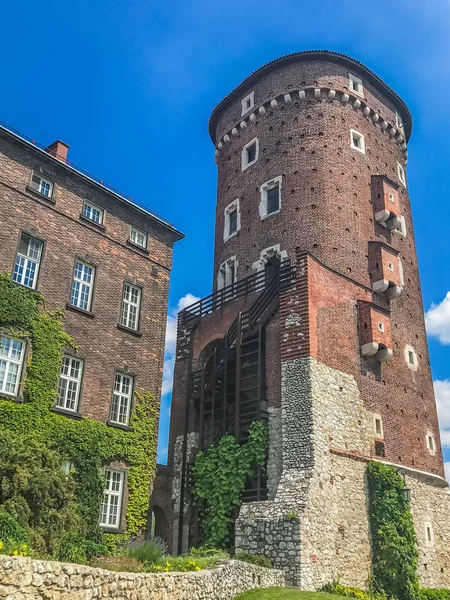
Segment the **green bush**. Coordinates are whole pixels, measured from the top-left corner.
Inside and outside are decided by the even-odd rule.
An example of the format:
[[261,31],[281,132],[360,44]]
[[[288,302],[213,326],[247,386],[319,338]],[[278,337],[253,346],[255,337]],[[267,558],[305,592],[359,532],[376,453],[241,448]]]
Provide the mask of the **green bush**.
[[269,558],[263,555],[255,555],[248,553],[242,552],[236,554],[233,558],[240,561],[245,562],[259,566],[267,568],[273,568],[272,563]]
[[81,564],[85,564],[91,561],[95,558],[106,553],[107,549],[105,545],[85,538],[85,536],[77,532],[65,532],[61,537],[56,557],[59,560],[63,562],[68,562]]
[[154,538],[150,540],[136,541],[131,542],[125,552],[125,556],[132,558],[146,565],[150,565],[160,562],[166,549],[164,542],[158,538]]
[[355,587],[351,587],[340,584],[338,580],[335,580],[329,583],[328,583],[321,587],[319,591],[340,596],[349,597],[355,598],[359,600],[387,600],[387,598],[384,594],[376,593],[369,591],[365,591]]
[[17,520],[4,510],[0,510],[0,539],[5,545],[13,543],[20,544],[28,544],[29,540],[25,530],[17,521]]
[[421,600],[450,600],[450,590],[446,589],[421,588],[419,594]]
[[216,548],[201,547],[197,548],[190,548],[189,555],[194,558],[205,558],[212,557],[221,559],[225,559],[229,558],[229,554],[221,550]]

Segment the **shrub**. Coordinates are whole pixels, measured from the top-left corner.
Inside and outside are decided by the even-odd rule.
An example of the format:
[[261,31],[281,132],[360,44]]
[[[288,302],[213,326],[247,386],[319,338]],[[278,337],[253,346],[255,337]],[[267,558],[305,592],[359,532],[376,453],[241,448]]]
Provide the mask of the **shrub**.
[[272,563],[269,558],[263,555],[255,555],[248,553],[242,552],[236,554],[233,558],[240,561],[245,562],[259,566],[267,568],[271,568],[273,567]]
[[419,594],[420,600],[450,600],[450,590],[446,589],[420,588]]
[[159,538],[154,538],[150,540],[136,541],[130,543],[125,553],[125,555],[147,565],[158,563],[162,558],[166,549],[164,542]]
[[0,540],[5,544],[15,543],[18,544],[24,544],[28,543],[28,537],[25,530],[17,521],[17,520],[4,510],[0,510]]
[[205,558],[212,557],[221,559],[225,559],[229,558],[229,554],[221,550],[216,548],[201,547],[197,548],[190,548],[189,555],[194,558]]
[[57,554],[57,559],[64,562],[83,564],[87,562],[87,558],[84,545],[84,537],[78,533],[74,532],[67,532],[62,535]]

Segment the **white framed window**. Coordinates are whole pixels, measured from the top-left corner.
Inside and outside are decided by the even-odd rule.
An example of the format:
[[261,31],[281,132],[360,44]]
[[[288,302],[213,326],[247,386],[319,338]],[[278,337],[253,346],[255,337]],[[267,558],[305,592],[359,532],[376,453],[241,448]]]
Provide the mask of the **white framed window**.
[[18,339],[5,335],[1,335],[0,340],[0,393],[16,396],[18,392],[23,364],[25,349],[25,343]]
[[64,355],[62,361],[58,386],[56,405],[58,407],[71,412],[77,412],[79,404],[80,391],[83,369],[83,362],[81,359],[66,355]]
[[105,489],[100,514],[100,526],[115,529],[119,529],[123,496],[124,472],[119,470],[105,469]]
[[405,348],[404,352],[405,358],[407,364],[410,369],[416,371],[418,367],[418,361],[417,354],[414,348],[410,345],[406,345]]
[[219,290],[236,283],[237,279],[237,261],[236,256],[232,256],[226,261],[220,265],[218,274],[217,279],[217,289]]
[[260,188],[260,200],[259,211],[261,219],[263,219],[272,215],[280,212],[281,208],[281,198],[282,176],[279,176],[265,183]]
[[397,162],[398,177],[401,182],[405,187],[406,185],[406,176],[405,171],[401,164]]
[[402,119],[399,113],[396,110],[395,115],[395,119],[396,125],[399,129],[403,130],[403,126],[404,127]]
[[357,131],[351,128],[350,132],[351,148],[355,149],[364,154],[365,154],[365,143],[364,136],[360,133]]
[[82,214],[84,218],[88,219],[97,224],[102,225],[104,218],[104,210],[91,203],[92,202],[85,201],[83,206],[83,210]]
[[427,431],[426,438],[426,444],[430,454],[434,456],[436,452],[436,445],[434,435],[431,431]]
[[254,108],[254,91],[252,91],[241,100],[241,116],[245,115],[247,113]]
[[389,193],[389,200],[394,203],[395,203],[395,197],[394,193],[390,192]]
[[385,327],[383,322],[382,321],[378,321],[378,323],[377,323],[379,331],[384,333],[385,331]]
[[243,171],[254,164],[258,160],[259,154],[259,142],[258,138],[254,138],[243,147],[241,161],[241,170]]
[[128,425],[129,421],[131,408],[133,387],[133,377],[125,374],[116,372],[115,377],[114,388],[111,408],[110,421],[117,424]]
[[362,97],[363,97],[364,92],[363,83],[361,78],[352,73],[349,73],[349,89],[354,93]]
[[224,232],[223,237],[224,241],[226,241],[235,235],[240,229],[240,223],[241,219],[240,210],[240,203],[239,198],[234,201],[226,206],[224,210]]
[[42,177],[37,173],[33,172],[31,176],[30,187],[32,189],[49,198],[51,198],[53,194],[53,183],[50,181]]
[[140,230],[134,227],[131,227],[130,232],[130,241],[138,246],[142,247],[143,248],[147,248],[147,244],[148,238],[147,234]]
[[91,309],[93,290],[93,286],[95,274],[95,268],[82,262],[77,260],[75,266],[70,302],[72,305],[87,311]]
[[40,241],[22,232],[20,239],[18,251],[16,257],[13,275],[13,280],[18,283],[32,289],[36,288],[38,274],[42,253],[43,243]]
[[387,266],[390,271],[394,271],[394,266],[392,262],[390,261],[388,261]]
[[141,288],[129,283],[124,283],[123,290],[123,294],[121,311],[120,324],[130,329],[137,330],[139,323],[139,316],[141,300]]
[[433,547],[434,545],[434,533],[433,526],[431,522],[428,521],[424,523],[425,542],[425,546],[428,547]]
[[373,424],[375,437],[382,439],[384,438],[382,419],[381,415],[377,414],[375,414],[373,418]]

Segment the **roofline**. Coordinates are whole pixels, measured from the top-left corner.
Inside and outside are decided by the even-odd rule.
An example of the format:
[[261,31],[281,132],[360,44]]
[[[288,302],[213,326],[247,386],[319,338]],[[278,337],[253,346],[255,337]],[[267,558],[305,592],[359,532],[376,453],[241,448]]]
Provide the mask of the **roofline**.
[[124,196],[118,191],[100,182],[95,180],[93,176],[84,172],[79,168],[73,164],[69,164],[53,156],[47,152],[43,146],[39,145],[33,140],[31,140],[5,123],[0,122],[0,131],[24,145],[40,154],[50,161],[82,179],[117,200],[126,204],[131,208],[142,214],[144,214],[159,225],[170,231],[173,235],[176,241],[183,239],[185,235],[177,229],[168,221],[132,200]]
[[370,81],[375,84],[381,86],[387,97],[401,109],[400,113],[402,118],[407,140],[409,140],[412,130],[412,116],[407,105],[397,93],[391,88],[376,74],[361,62],[345,54],[328,50],[308,50],[299,52],[288,54],[267,63],[255,70],[218,103],[214,108],[209,119],[208,126],[209,135],[215,145],[215,128],[220,114],[223,109],[230,104],[238,92],[242,93],[261,76],[290,63],[311,59],[325,59],[355,67],[364,72]]

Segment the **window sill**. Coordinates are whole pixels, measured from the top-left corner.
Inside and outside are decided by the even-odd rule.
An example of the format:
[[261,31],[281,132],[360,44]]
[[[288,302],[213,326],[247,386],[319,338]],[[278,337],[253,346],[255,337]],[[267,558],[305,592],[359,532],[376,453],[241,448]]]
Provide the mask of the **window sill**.
[[69,303],[66,304],[66,309],[76,312],[78,312],[85,316],[86,316],[90,318],[95,318],[95,314],[92,312],[81,308],[76,306]]
[[25,399],[20,395],[8,394],[5,392],[0,392],[0,400],[6,400],[13,401],[19,404],[21,404],[25,403]]
[[79,219],[82,221],[91,225],[95,228],[98,229],[103,232],[106,231],[106,227],[103,225],[95,222],[88,218],[87,218],[81,214],[80,213]]
[[128,425],[125,425],[108,420],[106,424],[109,426],[124,430],[125,431],[131,431],[134,429],[130,426]]
[[142,332],[139,330],[135,330],[123,325],[119,323],[117,326],[118,329],[135,336],[139,338],[142,337]]
[[50,197],[34,189],[27,185],[26,190],[26,191],[38,197],[39,198],[44,200],[50,204],[55,205],[57,201],[52,198],[54,197]]
[[267,214],[261,217],[261,220],[264,220],[276,215],[280,213],[281,211],[281,209],[278,209],[278,210]]
[[149,255],[150,253],[148,249],[138,245],[139,244],[136,244],[129,239],[127,239],[127,245],[129,245],[133,250],[137,250],[146,255]]
[[237,236],[240,230],[241,229],[237,229],[234,233],[230,234],[228,237],[224,237],[224,243]]
[[57,406],[53,406],[51,410],[52,412],[66,416],[77,420],[80,420],[84,417],[81,413],[68,410],[65,409]]

